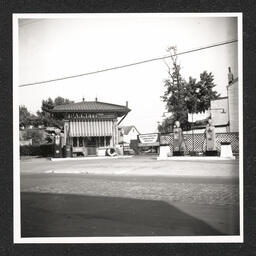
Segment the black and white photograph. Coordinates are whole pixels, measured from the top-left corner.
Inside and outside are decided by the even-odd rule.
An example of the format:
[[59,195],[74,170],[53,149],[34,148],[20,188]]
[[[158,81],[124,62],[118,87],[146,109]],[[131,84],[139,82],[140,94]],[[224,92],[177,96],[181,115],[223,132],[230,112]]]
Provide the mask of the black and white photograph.
[[14,204],[14,243],[214,243],[243,243],[243,112],[242,105],[243,87],[242,80],[242,13],[135,13],[33,14],[15,13],[13,17],[13,136],[14,170],[13,174]]

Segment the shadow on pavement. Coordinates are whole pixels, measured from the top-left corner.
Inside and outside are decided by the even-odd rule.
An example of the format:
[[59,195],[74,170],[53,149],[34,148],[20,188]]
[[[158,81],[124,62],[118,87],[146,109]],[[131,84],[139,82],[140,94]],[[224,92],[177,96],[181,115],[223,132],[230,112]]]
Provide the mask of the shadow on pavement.
[[21,231],[22,237],[49,237],[114,236],[151,236],[210,235],[224,235],[201,220],[191,216],[181,211],[175,207],[165,202],[159,201],[132,199],[116,197],[107,197],[82,195],[60,194],[36,193],[25,192],[21,194]]

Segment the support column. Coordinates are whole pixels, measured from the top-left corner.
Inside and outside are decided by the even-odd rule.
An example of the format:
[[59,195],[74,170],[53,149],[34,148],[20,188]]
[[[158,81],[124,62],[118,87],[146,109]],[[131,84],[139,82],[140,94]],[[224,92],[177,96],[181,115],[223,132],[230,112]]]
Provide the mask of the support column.
[[113,119],[113,129],[112,127],[113,131],[112,129],[113,144],[112,146],[114,147],[116,143],[115,132],[115,122]]
[[114,120],[112,120],[112,131],[110,141],[110,146],[113,147],[115,143],[114,139],[115,140],[114,124]]
[[69,121],[68,120],[64,120],[64,145],[69,144]]
[[118,131],[117,120],[114,121],[114,125],[115,139],[115,145],[118,145]]

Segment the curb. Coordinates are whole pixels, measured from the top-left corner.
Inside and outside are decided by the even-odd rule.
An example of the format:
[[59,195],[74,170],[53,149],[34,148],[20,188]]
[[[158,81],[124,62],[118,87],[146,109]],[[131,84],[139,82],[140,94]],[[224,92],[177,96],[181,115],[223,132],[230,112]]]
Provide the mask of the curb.
[[216,160],[221,161],[234,160],[236,159],[235,156],[231,157],[218,157],[214,156],[206,157],[201,157],[195,156],[197,157],[189,156],[179,156],[177,157],[157,157],[157,160],[160,160],[165,161],[163,160],[172,161],[203,161]]
[[125,159],[134,157],[132,156],[116,156],[112,157],[108,156],[99,157],[95,156],[96,157],[83,157],[75,158],[71,157],[65,158],[50,158],[51,161],[72,161],[89,160],[96,160],[113,159]]

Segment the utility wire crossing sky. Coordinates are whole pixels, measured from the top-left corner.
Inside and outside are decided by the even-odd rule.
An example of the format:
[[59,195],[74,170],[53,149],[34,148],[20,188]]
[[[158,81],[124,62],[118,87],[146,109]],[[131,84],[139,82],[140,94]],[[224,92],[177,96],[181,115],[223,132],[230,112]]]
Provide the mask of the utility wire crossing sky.
[[154,58],[141,61],[133,63],[123,65],[109,68],[104,69],[90,72],[85,73],[76,75],[59,78],[48,80],[38,82],[23,84],[19,85],[19,87],[22,87],[36,85],[48,83],[63,80],[70,79],[83,76],[96,74],[99,73],[110,71],[112,71],[116,69],[124,68],[128,67],[142,64],[147,63],[153,61],[162,60],[168,58],[169,58],[172,56],[177,56],[190,53],[193,52],[202,50],[214,47],[216,47],[228,44],[234,43],[238,41],[237,39],[234,39],[229,41],[217,43],[210,45],[194,49],[189,50],[172,55],[170,55]]
[[172,67],[171,53],[167,52],[168,47],[177,46],[178,63],[181,68],[181,75],[186,81],[191,77],[200,80],[200,74],[205,71],[212,73],[214,77],[215,89],[223,98],[227,94],[226,90],[228,69],[230,66],[235,78],[238,78],[238,50],[242,33],[238,31],[238,17],[234,14],[223,14],[219,17],[214,14],[208,17],[200,17],[201,13],[189,18],[185,13],[182,17],[175,17],[170,14],[166,15],[157,14],[137,15],[130,14],[124,15],[89,15],[85,14],[78,18],[74,17],[60,17],[40,15],[31,16],[27,14],[18,20],[17,47],[17,53],[16,77],[14,88],[18,89],[18,99],[19,105],[25,105],[32,114],[41,109],[42,101],[50,98],[54,99],[59,96],[70,99],[75,102],[81,102],[83,98],[87,101],[92,101],[97,97],[99,101],[122,105],[128,104],[131,111],[123,121],[121,125],[135,125],[140,133],[154,132],[157,127],[157,122],[162,120],[162,114],[166,109],[166,105],[162,100],[165,90],[164,81],[169,78],[166,64]]

